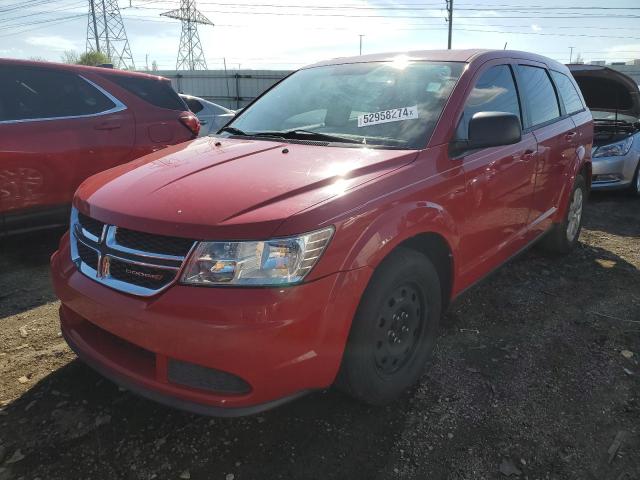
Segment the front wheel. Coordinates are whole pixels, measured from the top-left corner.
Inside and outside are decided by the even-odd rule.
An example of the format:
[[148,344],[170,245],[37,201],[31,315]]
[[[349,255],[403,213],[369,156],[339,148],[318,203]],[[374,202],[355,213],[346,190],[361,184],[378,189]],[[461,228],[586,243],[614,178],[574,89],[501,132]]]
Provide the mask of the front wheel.
[[351,396],[372,405],[383,405],[394,400],[405,390],[417,382],[433,349],[441,310],[441,294],[439,277],[433,265],[426,256],[410,249],[398,248],[387,257],[376,270],[362,298],[354,319],[336,385]]
[[582,219],[584,204],[587,197],[587,191],[585,179],[582,175],[578,175],[575,180],[568,207],[562,223],[554,224],[541,243],[543,248],[553,253],[566,254],[576,246],[582,226]]

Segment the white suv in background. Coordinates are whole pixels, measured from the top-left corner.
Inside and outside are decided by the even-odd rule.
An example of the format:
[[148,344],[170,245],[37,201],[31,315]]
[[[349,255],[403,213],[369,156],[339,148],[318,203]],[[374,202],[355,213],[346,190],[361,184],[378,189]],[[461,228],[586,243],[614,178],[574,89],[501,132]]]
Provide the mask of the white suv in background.
[[204,136],[215,133],[233,118],[236,112],[235,111],[198,97],[184,94],[179,95],[185,102],[191,111],[197,116],[200,121],[201,127],[199,136]]

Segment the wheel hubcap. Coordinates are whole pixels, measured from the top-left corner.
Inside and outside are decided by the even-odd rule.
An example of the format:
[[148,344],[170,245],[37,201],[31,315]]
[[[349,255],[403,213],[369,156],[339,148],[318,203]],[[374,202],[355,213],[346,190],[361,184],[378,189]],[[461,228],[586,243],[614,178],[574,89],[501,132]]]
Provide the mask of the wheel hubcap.
[[425,314],[422,296],[414,286],[405,285],[398,288],[386,299],[380,315],[377,320],[375,354],[376,365],[379,371],[386,374],[392,374],[401,368],[411,359],[419,339]]
[[574,240],[578,232],[581,220],[583,204],[583,195],[582,190],[579,188],[574,191],[568,213],[567,232],[567,238],[570,242]]

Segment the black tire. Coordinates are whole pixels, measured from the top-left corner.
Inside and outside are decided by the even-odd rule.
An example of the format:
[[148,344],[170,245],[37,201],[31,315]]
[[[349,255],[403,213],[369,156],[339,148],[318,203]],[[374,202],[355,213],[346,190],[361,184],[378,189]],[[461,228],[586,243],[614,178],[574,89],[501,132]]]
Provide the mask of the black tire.
[[640,197],[640,159],[638,162],[633,180],[629,188],[631,193],[636,196]]
[[[571,194],[569,197],[566,214],[562,222],[554,225],[541,241],[541,245],[546,251],[557,254],[567,254],[577,245],[582,225],[582,214],[588,193],[584,177],[581,174],[576,177]],[[571,221],[575,216],[574,204],[577,200],[576,196],[580,197],[580,203],[577,221],[577,226]],[[579,193],[575,192],[579,189]]]
[[336,383],[338,388],[359,400],[372,405],[384,405],[398,398],[402,392],[417,382],[434,347],[441,310],[441,289],[439,277],[431,261],[425,256],[415,251],[401,247],[392,252],[375,271],[364,293],[354,319]]

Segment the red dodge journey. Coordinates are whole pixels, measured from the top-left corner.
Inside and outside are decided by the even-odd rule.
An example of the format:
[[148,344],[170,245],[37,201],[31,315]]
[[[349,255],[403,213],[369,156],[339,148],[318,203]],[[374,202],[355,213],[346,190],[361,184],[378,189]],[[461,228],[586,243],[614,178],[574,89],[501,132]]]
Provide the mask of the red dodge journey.
[[433,350],[439,319],[451,300],[536,241],[552,252],[568,252],[576,245],[591,177],[592,117],[567,67],[547,58],[523,52],[466,50],[406,52],[329,60],[298,70],[264,93],[217,134],[170,147],[88,178],[75,193],[70,226],[51,262],[64,337],[82,360],[113,381],[155,401],[199,413],[230,416],[254,413],[332,384],[363,401],[377,406],[392,401],[417,381]]

